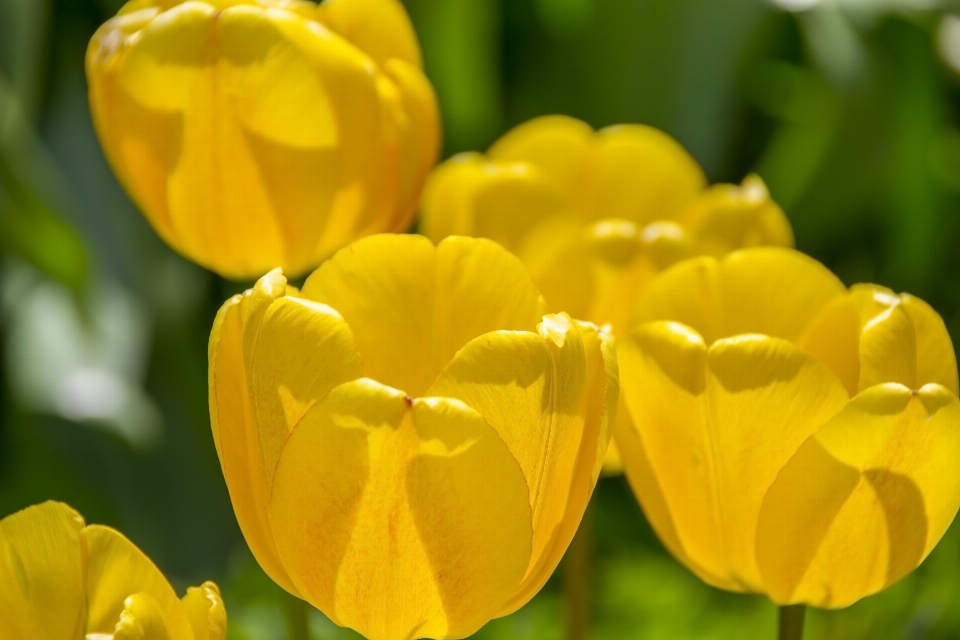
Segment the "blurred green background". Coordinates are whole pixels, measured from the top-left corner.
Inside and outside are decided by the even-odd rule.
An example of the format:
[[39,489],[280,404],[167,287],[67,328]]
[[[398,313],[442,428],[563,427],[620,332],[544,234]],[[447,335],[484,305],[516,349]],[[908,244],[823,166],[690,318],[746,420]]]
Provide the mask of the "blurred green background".
[[[738,182],[751,170],[761,174],[795,226],[799,248],[826,263],[848,283],[872,281],[921,296],[943,314],[956,342],[960,335],[960,7],[934,0],[423,0],[407,0],[445,116],[445,154],[484,148],[508,128],[536,115],[562,112],[601,126],[624,122],[647,122],[674,135],[698,158],[712,180]],[[158,563],[179,589],[212,577],[226,592],[232,640],[284,638],[278,591],[252,560],[234,521],[209,431],[206,392],[206,340],[218,305],[244,285],[228,283],[182,260],[160,242],[117,185],[99,149],[87,107],[82,59],[94,28],[119,9],[118,0],[0,0],[0,516],[50,498],[67,501],[92,521],[120,528]],[[663,551],[621,477],[601,480],[592,512],[595,563],[589,576],[591,637],[603,639],[773,638],[776,609],[762,598],[728,595],[704,586]],[[895,587],[843,611],[810,613],[807,638],[960,638],[960,527],[955,526],[923,566]],[[558,640],[564,636],[563,567],[542,593],[516,615],[490,623],[477,638]],[[314,639],[356,638],[314,614]]]

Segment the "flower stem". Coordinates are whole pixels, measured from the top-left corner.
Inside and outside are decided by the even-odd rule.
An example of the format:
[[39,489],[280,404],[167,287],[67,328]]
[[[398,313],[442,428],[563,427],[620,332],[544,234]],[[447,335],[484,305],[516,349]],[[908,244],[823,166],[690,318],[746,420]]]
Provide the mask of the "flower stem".
[[589,637],[590,591],[591,572],[594,552],[593,543],[593,530],[594,524],[592,500],[584,514],[579,527],[565,555],[564,562],[563,586],[565,595],[567,611],[567,640],[585,640]]
[[284,590],[280,588],[280,600],[286,627],[288,640],[310,640],[309,624],[308,617],[308,606],[306,602],[290,594]]
[[806,610],[806,605],[791,605],[779,607],[779,629],[778,640],[802,640],[804,631],[804,626]]

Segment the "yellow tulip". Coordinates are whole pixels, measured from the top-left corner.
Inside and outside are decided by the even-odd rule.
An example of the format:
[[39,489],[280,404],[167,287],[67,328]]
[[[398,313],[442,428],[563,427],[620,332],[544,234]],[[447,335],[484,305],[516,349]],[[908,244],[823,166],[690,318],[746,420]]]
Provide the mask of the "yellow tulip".
[[633,418],[632,428],[616,432],[629,480],[655,530],[669,550],[704,581],[727,590],[767,594],[775,603],[840,608],[888,587],[918,566],[945,533],[960,505],[960,407],[956,358],[944,322],[924,301],[870,284],[847,288],[818,262],[791,250],[766,248],[736,252],[723,259],[699,258],[676,265],[653,282],[639,301],[631,328],[619,346],[624,395]]
[[[637,125],[614,126],[595,132],[585,123],[564,116],[547,116],[522,124],[493,145],[487,154],[461,154],[437,168],[429,179],[422,207],[422,232],[436,242],[449,235],[479,236],[495,240],[522,258],[553,312],[563,311],[601,326],[610,324],[616,337],[622,335],[637,299],[656,274],[678,260],[697,255],[719,256],[739,248],[762,245],[793,246],[792,230],[782,210],[771,200],[762,179],[750,175],[741,186],[723,184],[706,188],[706,178],[694,159],[673,139],[652,127]],[[619,472],[619,455],[612,444],[605,467],[608,472]],[[629,419],[626,409],[619,410],[620,421]]]
[[598,476],[618,398],[617,365],[610,339],[594,326],[560,315],[545,315],[543,300],[520,262],[496,244],[483,239],[449,238],[436,246],[421,236],[380,235],[361,240],[337,253],[308,279],[302,293],[289,286],[279,271],[271,272],[244,294],[226,302],[216,320],[210,340],[210,405],[215,440],[234,509],[249,546],[267,573],[287,591],[312,603],[337,624],[353,628],[373,640],[466,637],[491,619],[519,609],[542,587],[573,537]]
[[279,265],[291,273],[303,273],[337,249],[364,235],[406,229],[418,202],[422,185],[437,156],[439,141],[438,116],[434,91],[422,71],[419,47],[409,19],[398,0],[328,0],[321,5],[299,0],[132,0],[96,32],[88,48],[86,63],[93,117],[104,151],[122,183],[161,237],[184,256],[227,277],[253,278]]
[[224,640],[226,636],[226,612],[216,585],[211,582],[189,589],[183,599],[178,599],[162,572],[132,543],[112,528],[96,525],[86,526],[82,516],[62,503],[48,502],[11,515],[0,521],[0,638],[7,640]]

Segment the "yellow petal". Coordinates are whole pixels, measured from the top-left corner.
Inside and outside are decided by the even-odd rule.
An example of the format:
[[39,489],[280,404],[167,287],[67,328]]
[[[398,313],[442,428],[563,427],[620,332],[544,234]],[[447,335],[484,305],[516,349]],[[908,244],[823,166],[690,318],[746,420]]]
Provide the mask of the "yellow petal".
[[396,0],[324,0],[317,9],[317,16],[319,20],[371,57],[381,67],[392,59],[398,59],[418,67],[422,65],[420,49],[412,24],[402,4]]
[[492,162],[476,154],[462,154],[443,164],[431,176],[423,201],[423,233],[436,242],[450,235],[466,235],[491,239],[518,255],[531,244],[528,236],[537,226],[567,213],[569,204],[556,184],[543,171],[528,163]]
[[[680,548],[679,559],[690,558],[690,567],[707,582],[734,591],[763,591],[754,556],[754,531],[763,496],[781,468],[810,434],[842,408],[848,397],[840,382],[827,368],[782,339],[752,335],[720,340],[707,349],[701,336],[688,327],[671,322],[655,322],[634,330],[620,346],[623,388],[638,434],[623,450],[626,473],[658,530],[675,532],[675,541],[667,546]],[[644,496],[648,487],[659,487],[660,495]]]
[[522,163],[538,168],[564,196],[564,200],[584,212],[591,206],[593,191],[594,171],[592,165],[595,134],[591,127],[585,123],[567,116],[554,115],[536,118],[517,126],[502,137],[490,148],[488,154],[491,160],[501,163]]
[[860,338],[860,377],[859,388],[863,390],[887,382],[897,382],[911,389],[917,388],[917,366],[918,358],[916,334],[910,317],[900,304],[899,297],[883,292],[882,296],[890,298],[890,305],[882,311],[865,322]]
[[839,378],[850,396],[856,395],[860,389],[860,340],[863,323],[853,298],[849,294],[836,297],[824,307],[797,340],[797,346],[828,366]]
[[410,397],[422,396],[456,352],[473,338],[496,329],[533,330],[543,313],[541,298],[519,260],[488,240],[452,237],[435,246],[421,236],[382,235],[361,240],[336,254],[309,278],[303,290],[303,296],[336,309],[343,316],[354,335],[358,351],[364,362],[364,375],[405,391]]
[[351,44],[314,21],[306,19],[297,6],[260,6],[232,3],[220,8],[201,2],[187,2],[157,14],[156,10],[125,14],[104,25],[91,42],[86,61],[95,121],[106,151],[121,180],[165,240],[193,260],[231,277],[254,277],[279,264],[293,272],[301,272],[359,235],[390,228],[396,211],[400,176],[397,120],[385,116],[382,73],[371,73],[371,60]]
[[685,207],[679,217],[683,224],[697,240],[697,253],[719,257],[738,249],[761,246],[774,246],[793,247],[794,241],[792,229],[782,209],[770,199],[768,190],[762,180],[757,175],[749,175],[740,186],[722,184],[711,187],[699,195]]
[[190,587],[182,600],[183,606],[193,630],[193,640],[226,640],[227,614],[217,585],[209,581],[198,587]]
[[617,218],[629,220],[643,226],[656,220],[667,220],[675,218],[681,208],[706,186],[706,179],[700,167],[682,146],[665,133],[644,125],[622,125],[601,130],[598,135],[595,152],[595,204],[590,218]]
[[228,301],[221,309],[215,321],[209,344],[209,402],[213,434],[230,497],[240,527],[253,555],[271,578],[289,592],[297,593],[278,557],[267,515],[267,495],[260,459],[260,437],[253,421],[253,410],[245,355],[252,350],[256,333],[249,328],[260,326],[267,310],[275,299],[286,294],[285,280],[280,272],[272,272],[259,281],[253,289]]
[[526,484],[519,466],[497,434],[478,413],[458,401],[436,398],[412,400],[402,393],[366,379],[344,384],[306,414],[285,448],[278,467],[271,511],[280,551],[301,594],[339,624],[348,626],[375,640],[399,640],[416,637],[465,637],[489,620],[518,586],[529,561],[531,545],[531,517]]
[[932,383],[915,392],[895,383],[870,388],[851,401],[837,416],[807,440],[781,472],[765,498],[757,530],[757,559],[768,594],[779,604],[802,602],[821,607],[843,607],[893,584],[916,567],[931,551],[952,521],[960,504],[960,475],[957,471],[956,451],[960,449],[960,403],[950,391]]
[[907,312],[915,329],[917,352],[917,385],[933,383],[940,384],[956,395],[960,393],[960,384],[958,384],[958,370],[955,350],[943,320],[926,302],[907,294],[900,294],[901,307]]
[[76,512],[62,503],[48,502],[13,514],[0,521],[0,637],[13,639],[58,640],[77,638],[82,632],[83,616],[83,560],[79,533],[83,526],[83,520]]
[[499,434],[519,462],[530,489],[529,499],[533,514],[533,554],[524,583],[502,612],[506,614],[525,604],[546,582],[573,536],[596,482],[610,434],[610,423],[615,417],[618,389],[616,360],[608,338],[591,325],[578,324],[564,315],[544,317],[538,333],[498,332],[480,336],[461,350],[428,393],[461,400],[481,414]]
[[718,261],[712,258],[691,259],[668,269],[647,288],[634,311],[632,326],[658,320],[676,321],[692,328],[709,344],[721,338],[750,333],[756,333],[796,341],[828,303],[846,291],[840,280],[818,262],[796,251],[780,248],[754,248],[733,253]]
[[130,596],[124,600],[120,614],[112,636],[113,640],[174,640],[190,637],[173,633],[172,638],[160,608],[156,601],[149,594],[139,593]]
[[387,63],[385,71],[398,87],[398,126],[400,133],[400,188],[397,207],[392,225],[384,230],[398,232],[407,229],[418,204],[425,181],[439,154],[440,148],[440,131],[437,99],[432,86],[419,68],[405,61],[394,59]]
[[[87,558],[86,579],[87,633],[109,633],[114,631],[131,595],[138,594],[148,596],[151,603],[149,616],[150,624],[144,623],[143,629],[153,629],[154,607],[160,619],[173,638],[189,638],[192,630],[180,601],[164,576],[151,561],[132,543],[118,532],[108,527],[93,525],[84,529],[81,534],[85,545]],[[148,638],[155,637],[148,634],[143,636],[129,636]]]

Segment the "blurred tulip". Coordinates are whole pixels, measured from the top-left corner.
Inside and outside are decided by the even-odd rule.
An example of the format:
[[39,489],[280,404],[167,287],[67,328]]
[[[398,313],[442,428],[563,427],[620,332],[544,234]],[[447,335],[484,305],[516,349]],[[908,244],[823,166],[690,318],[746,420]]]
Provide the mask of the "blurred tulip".
[[617,434],[629,481],[666,548],[707,583],[731,591],[766,593],[775,603],[840,608],[886,588],[916,568],[942,537],[960,506],[960,408],[956,357],[943,321],[924,301],[873,285],[858,285],[848,290],[822,264],[786,248],[742,250],[723,259],[699,258],[678,264],[655,280],[640,299],[631,328],[619,346],[624,394],[633,418],[633,428]]
[[224,640],[226,636],[226,612],[216,585],[211,582],[189,589],[183,599],[178,599],[166,579],[156,567],[135,545],[112,528],[96,525],[86,526],[82,517],[63,503],[49,502],[18,512],[0,521],[0,638],[7,640],[45,639],[70,640]]
[[300,275],[340,247],[368,234],[406,229],[416,207],[423,181],[436,159],[439,143],[438,113],[432,87],[422,72],[419,47],[407,15],[397,0],[330,0],[320,5],[298,0],[131,0],[93,36],[86,56],[92,113],[103,148],[122,183],[166,242],[190,259],[227,277],[249,279],[277,266]]
[[[424,194],[422,232],[436,242],[449,235],[481,236],[495,240],[520,257],[529,268],[552,313],[562,311],[600,325],[610,324],[616,338],[625,332],[629,315],[642,291],[657,273],[679,260],[696,255],[720,256],[738,248],[762,245],[793,246],[792,230],[782,210],[771,200],[762,179],[751,174],[740,187],[726,184],[706,188],[706,178],[697,163],[672,137],[643,125],[620,125],[595,132],[585,123],[561,115],[535,119],[514,129],[492,146],[487,155],[463,153],[434,170]],[[616,447],[611,445],[605,468],[610,473],[621,469]],[[620,421],[628,419],[627,410],[618,411]]]
[[544,316],[543,300],[520,262],[492,241],[451,237],[435,247],[425,237],[383,235],[361,240],[336,254],[308,279],[302,293],[289,286],[278,270],[267,275],[251,290],[226,302],[218,315],[210,340],[210,403],[214,435],[235,512],[252,551],[267,573],[287,591],[310,602],[339,625],[351,627],[373,640],[466,637],[491,619],[518,610],[544,585],[571,540],[597,480],[618,395],[616,359],[609,338],[593,325],[572,320],[565,314]]

